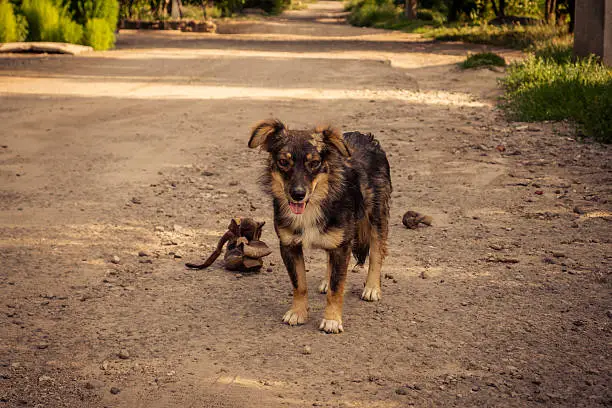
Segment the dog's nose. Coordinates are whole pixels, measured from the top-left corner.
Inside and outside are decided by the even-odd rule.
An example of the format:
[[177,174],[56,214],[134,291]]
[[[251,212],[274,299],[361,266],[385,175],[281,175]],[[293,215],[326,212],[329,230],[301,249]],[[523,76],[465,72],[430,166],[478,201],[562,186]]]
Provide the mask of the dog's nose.
[[305,198],[306,194],[306,190],[302,187],[295,187],[291,189],[290,194],[292,199],[296,201],[301,201]]

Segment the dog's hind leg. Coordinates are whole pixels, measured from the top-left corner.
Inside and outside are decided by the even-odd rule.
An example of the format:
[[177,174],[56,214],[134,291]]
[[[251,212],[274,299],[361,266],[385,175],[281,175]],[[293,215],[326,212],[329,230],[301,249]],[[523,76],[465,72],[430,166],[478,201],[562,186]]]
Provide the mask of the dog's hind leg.
[[320,325],[319,329],[328,333],[338,333],[343,332],[342,320],[342,316],[344,289],[346,277],[351,251],[350,245],[345,245],[338,248],[328,251],[331,265],[331,272],[329,285],[329,289],[327,293],[327,302],[323,319]]
[[329,253],[328,254],[327,271],[326,276],[321,282],[318,289],[321,294],[326,294],[329,288],[329,285],[332,267],[331,260]]
[[286,267],[293,286],[293,300],[291,308],[287,311],[283,317],[283,321],[291,326],[304,324],[308,316],[307,282],[306,283],[305,265],[303,253],[301,245],[291,246],[286,246],[281,244],[281,255]]
[[363,271],[365,263],[370,251],[370,233],[371,228],[367,216],[364,216],[358,223],[354,241],[352,251],[357,263],[351,271],[357,273]]
[[379,228],[375,226],[371,229],[370,248],[370,256],[368,272],[364,290],[361,296],[362,299],[368,301],[377,301],[381,299],[381,270],[383,261],[387,251],[387,243],[388,227],[384,221]]

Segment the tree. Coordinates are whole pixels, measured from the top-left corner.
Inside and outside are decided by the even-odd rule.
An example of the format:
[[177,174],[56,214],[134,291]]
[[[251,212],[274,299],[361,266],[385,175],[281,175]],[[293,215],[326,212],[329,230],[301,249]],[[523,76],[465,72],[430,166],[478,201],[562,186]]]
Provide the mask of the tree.
[[417,18],[417,0],[405,0],[405,15],[407,19],[413,20]]

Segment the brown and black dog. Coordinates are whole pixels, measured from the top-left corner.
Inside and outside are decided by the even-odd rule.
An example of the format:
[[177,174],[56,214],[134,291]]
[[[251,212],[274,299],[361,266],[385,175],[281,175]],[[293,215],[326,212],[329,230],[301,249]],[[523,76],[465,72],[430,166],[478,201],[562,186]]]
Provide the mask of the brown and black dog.
[[273,200],[275,229],[280,241],[281,255],[294,288],[292,307],[284,314],[283,321],[291,325],[303,324],[307,320],[308,306],[303,247],[319,248],[327,251],[328,257],[327,277],[320,286],[321,293],[327,293],[327,303],[320,329],[329,333],[343,332],[342,315],[344,286],[351,253],[355,256],[359,268],[363,267],[369,253],[369,269],[361,299],[374,302],[381,298],[381,268],[387,247],[389,204],[392,189],[389,164],[385,153],[376,139],[370,134],[351,132],[342,134],[330,127],[318,127],[313,130],[290,130],[279,120],[266,120],[254,125],[248,145],[252,148],[260,147],[270,153],[267,167],[260,181]]

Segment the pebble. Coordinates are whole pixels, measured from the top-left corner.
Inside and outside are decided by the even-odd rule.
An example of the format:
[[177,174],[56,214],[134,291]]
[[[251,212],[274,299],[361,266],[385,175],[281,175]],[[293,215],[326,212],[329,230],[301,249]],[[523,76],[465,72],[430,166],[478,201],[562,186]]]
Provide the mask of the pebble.
[[138,254],[139,257],[147,257],[150,255],[147,252],[143,251],[139,251]]
[[111,259],[111,262],[114,264],[119,264],[120,262],[120,258],[118,256],[114,255]]
[[43,349],[47,349],[49,345],[46,343],[39,343],[37,346],[37,348],[42,350]]
[[209,177],[216,175],[216,173],[208,171],[203,171],[201,174],[202,176]]
[[154,230],[157,232],[164,232],[165,230],[166,229],[162,226],[156,226]]
[[130,355],[127,349],[121,349],[117,354],[117,356],[121,359],[129,359],[130,357]]
[[429,278],[429,274],[425,271],[421,271],[419,275],[419,276],[421,279],[425,279]]
[[120,393],[122,391],[117,387],[111,387],[110,392],[111,394],[115,395]]
[[101,365],[101,369],[105,371],[108,369],[109,365],[108,361],[104,360],[106,361],[103,361]]
[[395,393],[399,395],[407,395],[408,393],[406,387],[400,387],[395,390]]
[[480,387],[477,385],[474,386],[470,389],[474,392],[476,392],[480,391]]
[[612,318],[612,310],[607,310],[606,314],[608,318]]
[[140,199],[136,197],[133,197],[131,200],[132,203],[135,204],[140,204],[142,203]]
[[312,350],[310,346],[306,345],[306,347],[305,345],[302,351],[302,354],[308,355],[312,354]]
[[585,214],[585,213],[584,209],[580,208],[582,207],[576,206],[573,208],[573,212],[577,214]]
[[273,268],[269,267],[265,270],[268,272],[273,272]]
[[240,194],[245,194],[246,196],[247,192],[245,189],[239,189],[238,192]]
[[104,383],[100,381],[96,380],[89,380],[84,383],[84,388],[92,390],[92,389],[101,388],[104,386]]
[[491,249],[499,251],[504,249],[505,248],[501,245],[497,244],[490,244],[489,246]]
[[566,257],[566,254],[562,252],[558,251],[553,251],[552,254],[555,258],[562,258]]
[[54,379],[52,377],[45,375],[38,377],[38,382],[41,384],[46,384],[53,383],[54,381]]

